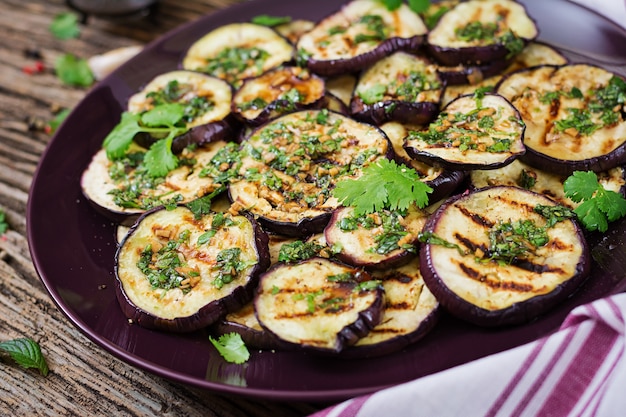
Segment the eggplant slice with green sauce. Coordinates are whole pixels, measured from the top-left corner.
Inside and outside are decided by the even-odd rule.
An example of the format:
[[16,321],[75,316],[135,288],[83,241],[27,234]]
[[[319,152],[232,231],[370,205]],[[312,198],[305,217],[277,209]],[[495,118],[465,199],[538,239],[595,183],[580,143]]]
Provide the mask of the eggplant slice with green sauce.
[[[501,168],[493,170],[473,170],[470,174],[470,181],[472,188],[477,189],[489,186],[503,185],[520,187],[547,196],[562,205],[574,209],[582,203],[576,202],[565,196],[564,183],[567,177],[555,174],[535,168],[517,159],[510,164]],[[620,166],[598,174],[598,181],[604,189],[626,195],[626,168]]]
[[584,64],[571,64],[560,66],[542,66],[516,72],[503,79],[496,89],[498,93],[508,98],[519,111],[526,125],[525,144],[527,151],[523,158],[524,162],[535,167],[561,175],[569,175],[575,171],[589,171],[602,172],[626,163],[626,107],[624,101],[626,94],[626,81],[621,77],[600,67]]
[[505,97],[494,94],[475,94],[460,97],[452,101],[442,110],[437,119],[422,131],[410,131],[404,142],[404,147],[409,156],[419,161],[453,170],[493,169],[506,165],[525,152],[523,141],[525,127],[518,112]]
[[459,195],[448,200],[431,216],[424,229],[420,257],[420,270],[426,284],[441,304],[452,314],[462,319],[481,326],[498,326],[518,324],[530,321],[571,295],[588,276],[591,264],[590,253],[581,229],[574,219],[560,220],[556,214],[562,207],[547,197],[518,187],[494,186]]
[[310,108],[321,107],[325,102],[325,84],[323,79],[300,67],[294,66],[284,66],[266,72],[262,75],[244,80],[242,85],[235,93],[233,97],[232,108],[233,113],[243,122],[251,125],[258,126],[284,114],[295,111]]
[[398,351],[418,341],[428,334],[435,326],[439,319],[440,313],[439,302],[424,283],[419,270],[420,260],[416,255],[408,264],[383,271],[376,271],[372,273],[373,278],[381,281],[385,294],[385,304],[380,324],[376,326],[364,337],[358,340],[355,345],[343,351],[342,355],[348,357],[371,357],[384,355]]
[[308,350],[331,353],[338,353],[368,334],[373,327],[380,323],[384,302],[384,293],[380,282],[372,279],[370,275],[360,269],[323,258],[313,258],[294,264],[276,264],[261,276],[254,302],[257,318],[262,327],[284,341]]
[[464,65],[460,66],[461,70],[461,74],[453,74],[451,68],[443,68],[438,71],[448,71],[442,77],[446,82],[446,87],[441,104],[443,108],[452,100],[462,95],[473,94],[480,89],[484,91],[495,91],[495,88],[505,75],[524,69],[542,65],[564,65],[569,63],[569,59],[559,51],[551,46],[537,41],[533,41],[526,45],[520,54],[515,56],[499,74],[492,74],[483,72],[479,67],[466,66]]
[[106,152],[103,148],[95,154],[81,177],[81,185],[82,193],[92,206],[101,214],[115,222],[128,226],[132,225],[141,214],[156,207],[188,203],[216,191],[223,185],[212,176],[207,176],[202,173],[204,169],[222,149],[228,146],[227,142],[219,140],[197,147],[188,147],[178,156],[182,163],[162,177],[154,177],[149,175],[145,167],[144,160],[147,150],[135,144],[131,145],[124,157],[111,161],[107,156]]
[[225,80],[236,87],[240,85],[243,79],[260,75],[271,69],[287,63],[293,59],[293,45],[271,28],[253,23],[232,23],[214,29],[192,44],[183,58],[182,65],[184,69],[206,73]]
[[175,332],[189,332],[201,329],[215,322],[226,313],[235,311],[252,300],[259,276],[269,265],[269,257],[267,235],[250,216],[213,213],[199,216],[183,205],[171,210],[157,209],[142,216],[123,241],[116,254],[117,297],[124,313],[132,322],[144,327]]
[[414,169],[419,175],[421,180],[433,190],[429,196],[429,201],[438,201],[452,194],[461,184],[467,175],[466,171],[445,169],[441,167],[437,167],[411,158],[404,148],[404,140],[412,130],[420,130],[420,126],[407,125],[396,122],[389,122],[380,126],[389,139],[394,150],[396,162],[401,163]]
[[274,120],[252,132],[242,144],[241,158],[238,177],[231,180],[228,191],[235,208],[250,211],[268,232],[300,237],[323,231],[332,213],[340,204],[331,194],[331,190],[338,181],[345,177],[355,178],[361,175],[362,168],[378,159],[391,156],[392,148],[388,139],[382,131],[374,126],[356,121],[348,117],[324,109],[294,112]]
[[429,214],[426,210],[419,209],[415,206],[411,206],[406,210],[384,210],[359,216],[355,215],[353,207],[343,207],[336,210],[325,229],[325,239],[328,246],[338,248],[335,256],[340,260],[351,265],[362,267],[371,270],[379,270],[401,265],[408,262],[416,255],[418,248],[418,238]]
[[353,0],[342,6],[340,10],[323,19],[311,30],[301,36],[297,44],[297,60],[315,73],[326,76],[357,72],[369,66],[380,59],[398,50],[417,52],[423,43],[427,29],[420,17],[404,4],[391,12],[382,2],[374,0]]
[[510,59],[522,51],[525,45],[536,38],[538,34],[538,29],[535,23],[528,15],[523,5],[512,0],[470,0],[460,3],[444,14],[433,29],[428,33],[427,44],[429,53],[438,63],[448,66],[455,66],[461,64],[476,64],[481,65],[486,63]]
[[400,51],[379,60],[361,74],[356,85],[351,102],[351,114],[357,119],[378,125],[392,120],[404,123],[425,124],[433,120],[439,112],[439,106],[445,85],[441,80],[437,71],[437,66],[432,64],[425,58]]

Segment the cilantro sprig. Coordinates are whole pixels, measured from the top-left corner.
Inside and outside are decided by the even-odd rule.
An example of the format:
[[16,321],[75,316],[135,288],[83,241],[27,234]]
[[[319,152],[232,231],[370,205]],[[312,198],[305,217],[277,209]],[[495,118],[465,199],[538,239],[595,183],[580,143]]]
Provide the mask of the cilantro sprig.
[[228,362],[238,364],[244,363],[250,358],[250,354],[246,346],[241,337],[238,333],[232,332],[227,334],[221,335],[216,341],[213,337],[209,336],[209,339],[213,345],[224,359]]
[[[408,0],[408,4],[410,9],[417,13],[422,13],[426,11],[430,5],[430,0]],[[392,11],[398,9],[402,4],[404,0],[378,0],[385,5],[387,9]]]
[[595,231],[606,232],[608,229],[608,223],[615,221],[622,217],[626,216],[626,199],[620,194],[614,191],[605,189],[598,181],[597,175],[591,171],[576,171],[564,181],[564,188],[565,196],[576,202],[583,202],[573,210],[582,224],[589,231]]
[[6,214],[4,211],[0,209],[0,236],[2,236],[8,229],[8,224],[6,218]]
[[181,122],[184,115],[184,106],[178,103],[167,103],[156,106],[152,109],[140,114],[128,112],[122,113],[121,120],[107,136],[104,141],[103,145],[110,160],[118,159],[123,157],[131,144],[135,135],[144,132],[156,136],[166,136],[153,144],[145,154],[144,161],[149,175],[155,177],[162,177],[178,166],[178,159],[172,152],[172,143],[174,138],[186,132],[188,128]]
[[94,76],[88,64],[87,59],[79,58],[72,54],[68,53],[62,55],[57,58],[54,65],[56,74],[63,83],[70,86],[85,87],[91,86],[95,80]]
[[417,171],[403,165],[398,165],[394,160],[381,159],[363,169],[363,175],[356,179],[345,179],[337,183],[332,194],[345,206],[352,206],[355,210],[355,216],[377,212],[383,209],[396,210],[405,210],[414,202],[420,209],[428,204],[428,193],[432,193],[432,188],[422,182]]
[[55,16],[49,26],[50,32],[58,39],[64,40],[73,38],[77,38],[80,34],[80,28],[78,22],[78,16],[76,13],[68,12],[60,13]]
[[47,363],[42,353],[38,343],[29,338],[16,338],[18,339],[9,340],[4,342],[0,342],[0,350],[8,353],[13,360],[19,365],[24,368],[35,368],[39,371],[41,375],[46,376],[49,371]]

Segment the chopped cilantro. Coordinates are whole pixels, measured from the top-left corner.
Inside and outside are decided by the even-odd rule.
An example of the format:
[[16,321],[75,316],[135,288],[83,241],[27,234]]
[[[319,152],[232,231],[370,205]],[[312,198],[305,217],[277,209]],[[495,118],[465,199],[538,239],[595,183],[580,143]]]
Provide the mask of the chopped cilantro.
[[291,22],[291,17],[287,16],[275,16],[263,14],[252,18],[251,22],[260,25],[264,26],[273,27]]
[[229,363],[241,364],[246,362],[249,358],[250,354],[239,333],[232,332],[227,334],[221,335],[216,341],[213,337],[209,336],[209,339],[222,357]]

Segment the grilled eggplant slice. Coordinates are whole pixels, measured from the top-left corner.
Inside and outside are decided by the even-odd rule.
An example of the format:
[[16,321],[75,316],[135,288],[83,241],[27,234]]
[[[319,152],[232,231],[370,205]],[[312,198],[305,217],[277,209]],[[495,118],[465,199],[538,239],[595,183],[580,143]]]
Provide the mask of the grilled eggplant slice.
[[252,213],[269,232],[291,236],[305,236],[322,231],[329,221],[332,211],[340,205],[330,194],[334,184],[342,178],[359,176],[363,167],[382,157],[388,157],[392,149],[388,139],[382,131],[372,126],[326,110],[308,110],[285,115],[255,130],[242,144],[242,155],[239,179],[231,181],[229,192],[233,204]]
[[492,94],[478,94],[459,97],[446,106],[435,121],[424,131],[411,131],[405,140],[404,148],[412,158],[434,165],[457,170],[486,169],[494,169],[507,164],[525,152],[523,141],[524,135],[524,125],[517,110],[503,96]]
[[348,264],[374,270],[379,270],[401,265],[409,261],[417,252],[418,236],[421,232],[429,213],[412,205],[408,210],[391,211],[387,210],[360,216],[355,215],[353,207],[344,207],[336,210],[324,232],[327,245],[338,248],[335,255],[340,260]]
[[518,187],[494,186],[459,195],[445,203],[433,214],[424,228],[424,235],[428,243],[422,243],[420,255],[420,268],[424,281],[443,307],[457,317],[482,326],[497,326],[523,323],[533,319],[572,294],[587,276],[590,270],[590,257],[588,248],[580,228],[574,220],[567,219],[550,226],[547,218],[535,211],[538,206],[560,208],[554,201],[542,195]]
[[251,23],[233,23],[225,25],[213,30],[192,44],[187,51],[182,63],[184,69],[206,73],[222,79],[235,86],[239,86],[243,79],[260,75],[266,71],[286,63],[293,59],[293,46],[284,38],[271,28]]
[[313,21],[302,19],[297,19],[275,26],[274,29],[282,36],[288,40],[294,45],[296,44],[301,36],[311,30],[312,30],[316,23]]
[[[213,141],[222,140],[230,140],[234,135],[235,127],[231,115],[230,104],[232,100],[232,90],[229,84],[222,80],[205,74],[182,70],[161,74],[152,79],[143,89],[130,97],[127,104],[127,110],[132,113],[139,114],[150,110],[159,104],[178,103],[185,106],[185,113],[183,120],[189,130],[174,139],[172,145],[173,153],[179,153],[185,148],[193,144],[200,146]],[[136,135],[134,139],[140,146],[148,148],[160,138],[143,132]]]
[[441,81],[437,71],[437,67],[424,58],[400,51],[378,61],[361,74],[355,88],[351,102],[351,113],[357,119],[379,125],[387,121],[393,120],[405,123],[423,124],[428,123],[436,117],[439,111],[439,104],[443,93],[444,85]]
[[434,328],[440,316],[439,302],[425,285],[419,270],[420,261],[418,257],[414,257],[408,264],[384,271],[378,271],[371,273],[374,278],[381,281],[385,294],[385,304],[381,323],[376,326],[364,337],[358,340],[356,344],[342,352],[343,356],[370,357],[384,355],[400,350],[420,340]]
[[[475,170],[470,173],[471,186],[476,189],[496,185],[518,186],[544,195],[567,207],[574,209],[580,204],[565,196],[563,184],[567,177],[554,174],[532,167],[517,159],[507,166],[493,170]],[[605,172],[598,173],[598,180],[605,189],[624,194],[626,182],[626,171],[624,167],[617,167]]]
[[227,314],[213,325],[211,327],[214,333],[219,334],[227,334],[233,332],[238,333],[241,337],[246,346],[259,349],[273,349],[288,350],[293,349],[293,345],[284,342],[271,333],[261,327],[256,317],[253,303],[249,302],[241,308],[233,312]]
[[318,107],[324,104],[325,86],[323,79],[300,67],[292,66],[284,66],[269,71],[257,77],[246,79],[233,96],[232,112],[244,122],[256,126],[260,125],[283,114],[308,108]]
[[251,217],[221,213],[212,213],[198,218],[188,207],[180,206],[172,210],[160,209],[146,213],[131,230],[120,246],[116,255],[117,297],[124,313],[133,322],[145,327],[176,332],[188,332],[206,327],[228,312],[235,311],[252,300],[259,274],[269,266],[268,237]]
[[447,84],[442,101],[442,106],[444,106],[454,99],[462,95],[473,94],[480,89],[484,91],[494,91],[496,87],[503,77],[505,75],[524,69],[542,65],[565,65],[570,61],[562,53],[549,45],[534,41],[528,44],[520,54],[516,55],[504,70],[499,75],[494,75],[476,70],[481,67],[461,66],[467,74],[466,80],[458,85],[453,85],[457,81],[462,81],[463,75],[453,75],[454,80],[446,78],[452,74],[441,75]]
[[626,108],[623,100],[626,95],[626,83],[621,77],[601,68],[585,64],[572,64],[558,67],[552,66],[537,67],[511,74],[501,81],[497,89],[498,93],[508,98],[519,111],[526,125],[525,144],[527,151],[522,159],[528,164],[557,174],[566,176],[575,171],[605,171],[626,163]]
[[379,323],[382,315],[384,295],[380,282],[371,279],[370,275],[359,269],[322,258],[313,258],[296,264],[277,264],[261,276],[254,302],[257,318],[261,326],[286,342],[316,351],[336,353],[355,343]]
[[427,29],[420,17],[403,4],[393,12],[376,0],[352,0],[338,11],[322,20],[310,31],[302,35],[297,44],[298,61],[303,63],[312,71],[321,75],[329,76],[356,72],[371,65],[379,59],[399,50],[415,52],[422,46]]
[[466,2],[462,2],[443,15],[436,25],[429,33],[427,39],[427,45],[429,52],[439,64],[450,66],[455,66],[461,64],[481,64],[509,59],[521,52],[525,45],[536,38],[538,34],[538,29],[535,23],[526,12],[524,6],[512,0],[471,0]]
[[215,141],[200,147],[187,148],[180,156],[191,163],[186,163],[171,171],[164,177],[150,177],[144,168],[143,158],[147,150],[132,144],[125,157],[114,161],[109,160],[104,149],[95,154],[81,178],[81,187],[83,194],[96,210],[113,221],[128,226],[132,225],[142,213],[161,205],[183,204],[212,193],[222,186],[214,177],[201,175],[202,170],[220,150],[227,146],[227,142]]
[[433,166],[416,160],[410,157],[404,148],[404,140],[409,134],[410,130],[420,130],[420,127],[406,125],[396,122],[389,122],[382,125],[381,128],[385,133],[389,139],[394,150],[396,161],[412,168],[420,175],[421,180],[433,190],[429,197],[429,201],[438,201],[448,196],[454,192],[466,177],[466,172],[458,170],[455,171]]
[[351,74],[343,74],[336,76],[327,78],[325,83],[327,91],[342,101],[346,106],[350,105],[352,94],[356,85],[357,77]]

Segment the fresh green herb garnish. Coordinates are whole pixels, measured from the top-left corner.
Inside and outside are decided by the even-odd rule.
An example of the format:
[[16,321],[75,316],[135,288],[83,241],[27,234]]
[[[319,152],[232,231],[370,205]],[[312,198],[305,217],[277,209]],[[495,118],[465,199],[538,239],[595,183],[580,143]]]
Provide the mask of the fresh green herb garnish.
[[[430,0],[408,0],[408,7],[416,13],[421,13],[427,10],[430,5]],[[404,0],[378,0],[383,4],[384,4],[387,9],[391,11],[398,9],[402,4]]]
[[25,369],[32,368],[36,368],[42,376],[47,376],[49,371],[47,363],[42,353],[38,343],[29,338],[16,338],[18,339],[9,340],[4,342],[0,342],[0,350],[7,352],[16,363]]
[[582,135],[587,136],[592,134],[597,130],[602,127],[601,125],[593,122],[591,118],[591,114],[589,111],[575,108],[569,108],[568,111],[570,115],[565,119],[557,120],[555,123],[555,131],[562,132],[572,128]]
[[423,232],[418,235],[418,242],[441,246],[452,249],[456,249],[462,256],[468,254],[457,244],[448,241],[438,236],[431,232]]
[[6,213],[2,210],[0,208],[0,236],[4,234],[8,229],[8,224],[6,220]]
[[358,95],[365,104],[370,105],[383,101],[387,88],[385,85],[380,84],[376,84],[368,89],[360,91],[358,91]]
[[405,226],[401,223],[400,219],[406,214],[406,210],[400,211],[391,211],[383,210],[375,213],[357,216],[347,216],[342,218],[339,223],[339,228],[344,232],[354,231],[360,228],[368,230],[376,228],[381,228],[380,232],[375,233],[374,238],[375,247],[368,248],[368,252],[374,252],[382,255],[387,254],[399,248],[404,249],[410,252],[415,252],[415,247],[411,244],[399,244],[400,240],[409,234]]
[[256,47],[226,47],[218,53],[218,55],[208,60],[207,65],[199,70],[223,79],[233,85],[238,86],[242,75],[245,71],[251,68],[256,69],[255,74],[260,74],[263,70],[264,63],[270,55],[267,51]]
[[47,123],[46,130],[47,133],[51,134],[55,133],[58,128],[70,113],[70,109],[63,109],[57,113],[56,114],[53,119],[52,119]]
[[69,12],[65,12],[56,15],[50,25],[49,28],[50,31],[56,38],[64,40],[78,37],[80,33],[80,28],[78,24],[78,15],[74,13]]
[[531,171],[523,169],[520,174],[516,182],[519,186],[526,189],[530,189],[535,186],[537,179],[537,174]]
[[231,283],[238,277],[240,272],[254,264],[250,262],[245,262],[241,260],[242,249],[235,247],[227,249],[221,250],[216,257],[216,264],[214,269],[218,271],[218,275],[212,283],[220,290],[224,285]]
[[380,159],[363,169],[363,175],[357,179],[345,179],[338,182],[332,193],[344,206],[354,206],[356,216],[380,211],[385,208],[392,210],[407,210],[412,203],[423,209],[428,203],[428,194],[433,190],[421,181],[419,175],[414,169],[401,165],[396,164],[394,160]]
[[462,27],[456,27],[455,32],[456,36],[461,40],[468,42],[485,40],[494,39],[496,33],[499,27],[494,23],[490,22],[484,23],[477,21],[473,21]]
[[564,181],[564,191],[566,196],[575,202],[583,202],[573,210],[585,228],[589,231],[595,231],[606,232],[608,229],[608,223],[615,221],[622,217],[626,216],[626,199],[620,194],[614,191],[605,189],[598,181],[597,175],[593,172],[589,171],[576,171]]
[[382,17],[378,15],[363,15],[358,22],[363,24],[366,26],[367,32],[357,34],[354,39],[354,43],[373,42],[378,42],[387,39],[389,35],[389,29],[386,25]]
[[57,58],[55,62],[55,70],[56,74],[63,83],[70,86],[87,87],[91,86],[94,82],[94,76],[86,60],[68,53]]
[[501,222],[497,224],[488,232],[490,245],[488,250],[487,259],[510,264],[516,259],[548,243],[549,237],[545,227],[540,227],[533,220],[526,219],[510,222]]
[[288,16],[275,16],[263,14],[264,15],[259,15],[252,18],[251,22],[257,24],[270,27],[274,27],[283,24],[291,22],[292,18]]
[[279,251],[278,260],[280,262],[295,262],[308,259],[317,255],[324,247],[314,242],[304,242],[300,240],[295,241],[290,243],[286,243],[281,246]]
[[218,188],[209,194],[205,195],[190,202],[185,205],[191,210],[196,220],[200,219],[201,217],[210,213],[212,199],[223,192],[227,188],[224,186]]
[[105,139],[103,145],[110,160],[114,160],[123,157],[132,142],[135,135],[142,132],[166,136],[153,144],[144,156],[144,161],[148,174],[155,177],[162,177],[178,166],[178,158],[172,153],[171,146],[174,138],[186,132],[188,129],[182,121],[184,114],[184,106],[177,103],[169,103],[156,106],[150,110],[140,114],[126,112],[122,113],[121,120],[108,135]]
[[152,91],[146,94],[146,98],[150,99],[154,107],[166,104],[175,103],[180,103],[183,107],[183,113],[182,120],[186,123],[191,123],[197,118],[203,115],[215,107],[215,103],[204,96],[199,96],[195,95],[190,98],[186,98],[189,94],[193,92],[193,85],[186,83],[181,83],[177,80],[170,80],[163,89]]
[[246,362],[249,358],[250,354],[240,335],[236,332],[232,332],[227,334],[221,335],[216,341],[213,337],[209,336],[209,339],[221,356],[229,363],[241,364]]
[[577,217],[576,216],[575,212],[569,208],[561,205],[549,206],[551,205],[538,205],[534,207],[534,211],[539,214],[546,218],[548,228],[553,227],[557,223],[564,220]]

